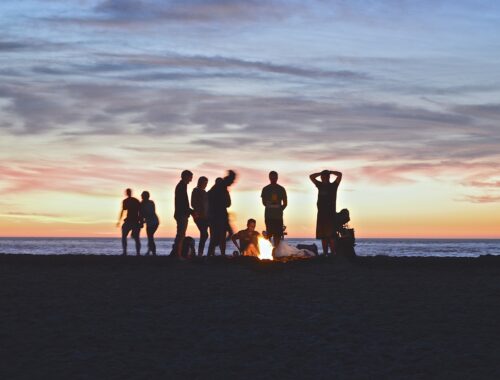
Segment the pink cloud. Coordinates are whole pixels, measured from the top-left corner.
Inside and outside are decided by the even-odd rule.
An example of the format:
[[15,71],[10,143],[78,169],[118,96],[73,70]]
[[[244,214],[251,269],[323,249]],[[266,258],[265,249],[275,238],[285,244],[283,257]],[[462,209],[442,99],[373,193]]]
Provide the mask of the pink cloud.
[[470,195],[465,197],[464,196],[463,200],[474,203],[493,203],[500,202],[500,195],[484,195],[474,196]]
[[131,167],[129,162],[113,158],[96,155],[86,155],[75,158],[67,162],[44,161],[35,163],[31,163],[20,161],[15,161],[0,166],[0,176],[5,184],[3,192],[23,192],[49,190],[70,192],[87,195],[108,196],[110,191],[116,191],[117,184],[122,187],[126,187],[130,180],[139,176],[145,184],[164,182],[166,177],[170,176],[169,171],[150,168]]

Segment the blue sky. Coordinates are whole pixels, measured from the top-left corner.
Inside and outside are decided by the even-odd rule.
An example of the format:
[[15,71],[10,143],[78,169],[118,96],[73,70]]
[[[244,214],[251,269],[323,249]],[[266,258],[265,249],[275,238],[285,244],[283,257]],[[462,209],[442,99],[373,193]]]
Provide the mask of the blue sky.
[[[57,199],[87,197],[81,204],[106,204],[126,186],[147,187],[161,193],[165,216],[171,212],[169,187],[175,184],[179,171],[188,166],[197,174],[214,178],[231,166],[242,172],[238,197],[247,205],[265,182],[268,169],[279,169],[287,186],[314,203],[314,192],[306,180],[310,172],[328,167],[346,172],[345,193],[339,198],[359,215],[358,222],[367,235],[377,235],[374,218],[383,211],[411,234],[417,226],[398,218],[401,206],[417,204],[428,213],[436,209],[436,199],[443,208],[443,231],[452,229],[455,212],[486,220],[492,235],[499,222],[500,182],[497,163],[500,157],[500,4],[493,1],[183,1],[2,1],[0,6],[0,109],[1,187],[4,192],[17,192],[3,198],[4,224],[33,211],[33,224],[40,215],[48,215],[58,222],[100,226],[114,209],[81,218],[82,210],[70,216],[52,206]],[[304,203],[291,212],[291,224],[302,233],[311,230],[315,221],[301,223],[299,216],[308,210]],[[391,210],[372,204],[367,188],[379,199],[396,199],[400,203]],[[262,211],[235,204],[235,211],[244,219]],[[32,205],[33,194],[43,197],[49,206]],[[467,228],[464,223],[456,234]]]

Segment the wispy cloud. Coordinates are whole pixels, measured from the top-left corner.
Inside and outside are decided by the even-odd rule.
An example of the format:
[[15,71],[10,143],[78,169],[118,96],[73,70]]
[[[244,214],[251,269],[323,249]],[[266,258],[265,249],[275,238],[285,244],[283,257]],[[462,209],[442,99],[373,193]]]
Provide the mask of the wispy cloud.
[[478,195],[480,196],[473,195],[469,195],[464,197],[460,200],[475,203],[481,203],[479,204],[486,203],[496,203],[500,202],[500,195]]
[[125,0],[104,0],[92,8],[85,17],[52,17],[48,20],[63,23],[71,23],[101,27],[123,27],[127,25],[137,25],[145,27],[160,23],[204,24],[217,22],[222,23],[236,23],[266,20],[279,20],[308,11],[306,7],[297,1],[270,0],[266,1],[260,0],[236,0],[232,1],[226,0],[168,0],[164,1],[154,0],[143,0],[139,1]]
[[[166,171],[151,167],[137,167],[133,170],[128,160],[119,160],[104,156],[90,155],[88,156],[73,157],[71,161],[63,162],[43,160],[37,163],[18,162],[14,161],[0,165],[0,175],[4,184],[2,191],[6,193],[20,193],[38,191],[56,191],[74,193],[83,195],[100,196],[107,197],[116,190],[116,184],[127,184],[130,180],[131,176],[135,171],[135,176],[140,176],[145,183],[157,183]],[[79,162],[76,168],[73,162]]]

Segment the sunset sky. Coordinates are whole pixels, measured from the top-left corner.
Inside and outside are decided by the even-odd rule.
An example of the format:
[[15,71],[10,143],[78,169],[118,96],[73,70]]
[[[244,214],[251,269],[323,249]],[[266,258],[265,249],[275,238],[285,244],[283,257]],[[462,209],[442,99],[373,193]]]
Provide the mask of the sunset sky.
[[[326,168],[343,172],[337,208],[348,208],[358,237],[500,237],[500,1],[447,0],[411,1],[313,0],[309,1],[237,0],[70,0],[1,0],[0,13],[0,236],[120,236],[115,226],[124,189],[131,186],[137,196],[149,189],[161,221],[158,237],[174,236],[173,191],[183,168],[208,177],[211,183],[227,169],[238,171],[239,179],[232,189],[234,224],[241,229],[249,217],[257,218],[258,229],[265,229],[259,191],[268,183],[267,172],[277,170],[289,196],[289,207],[284,214],[290,237],[314,237],[316,190],[307,177]],[[192,222],[188,233],[198,236]]]

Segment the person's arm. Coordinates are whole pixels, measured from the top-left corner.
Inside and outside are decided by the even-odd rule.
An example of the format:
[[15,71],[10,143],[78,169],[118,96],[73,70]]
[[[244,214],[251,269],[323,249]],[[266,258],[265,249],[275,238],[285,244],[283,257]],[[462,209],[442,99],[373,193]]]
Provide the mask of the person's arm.
[[184,206],[188,214],[188,216],[194,214],[194,210],[191,207],[189,198],[187,190],[187,184],[185,190],[183,197],[184,195]]
[[239,234],[237,233],[232,235],[231,239],[233,243],[241,254],[241,249],[238,243],[237,244],[238,237],[239,239]]
[[203,207],[202,202],[201,195],[200,193],[196,191],[196,187],[192,192],[191,197],[191,205],[194,211],[193,214],[193,219],[197,219],[199,215],[199,210],[202,210]]
[[264,189],[263,187],[261,194],[261,198],[263,206],[267,207],[265,206],[267,206],[265,196]]
[[287,194],[285,189],[283,187],[283,193],[284,191],[283,197],[283,201],[282,210],[286,210],[285,209],[287,206]]
[[120,214],[119,215],[119,216],[116,226],[119,227],[123,216],[124,211],[122,207]]
[[236,178],[236,173],[232,170],[228,170],[228,175],[225,177],[223,179],[224,184],[226,187],[230,187],[234,182]]
[[339,184],[341,181],[342,177],[342,173],[337,171],[330,171],[330,174],[335,175],[337,177],[334,182],[335,183]]
[[310,177],[309,177],[312,182],[316,185],[317,185],[321,182],[317,180],[317,177],[321,175],[321,173],[313,173],[315,174],[311,174]]
[[119,227],[123,216],[124,210],[124,206],[122,202],[122,206],[121,211],[119,215],[119,218],[117,222],[116,226]]
[[139,204],[139,212],[138,210],[139,224],[142,229],[145,222],[145,212],[143,204]]

